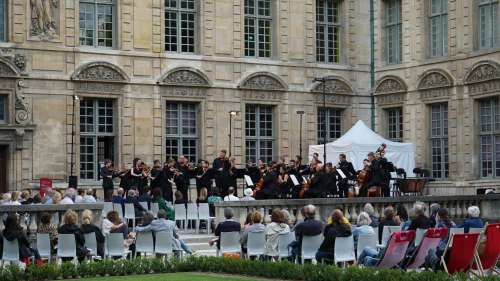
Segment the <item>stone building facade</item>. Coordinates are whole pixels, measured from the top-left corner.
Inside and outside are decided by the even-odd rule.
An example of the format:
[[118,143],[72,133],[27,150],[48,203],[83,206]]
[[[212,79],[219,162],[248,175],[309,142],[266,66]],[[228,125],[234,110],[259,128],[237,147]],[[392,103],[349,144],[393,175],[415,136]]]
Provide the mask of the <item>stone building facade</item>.
[[[166,160],[170,155],[185,154],[193,160],[214,159],[220,149],[230,149],[238,164],[257,158],[270,159],[282,156],[288,159],[300,153],[299,146],[303,146],[302,156],[307,157],[307,146],[321,142],[325,126],[329,141],[337,138],[359,119],[370,124],[370,38],[369,1],[349,0],[165,0],[0,0],[0,13],[4,19],[0,29],[0,103],[3,107],[0,116],[0,185],[3,190],[21,189],[37,185],[40,178],[50,178],[59,186],[64,187],[71,172],[78,176],[80,186],[99,186],[98,171],[100,163],[106,158],[114,159],[117,168],[130,165],[134,157],[139,157],[150,163],[155,159]],[[451,0],[438,14],[432,1],[375,0],[375,55],[376,85],[373,92],[376,103],[376,130],[390,139],[417,143],[418,166],[441,170],[440,179],[428,190],[433,193],[473,193],[475,187],[496,186],[496,163],[489,161],[483,176],[482,159],[496,159],[495,149],[489,154],[478,130],[480,110],[488,107],[482,98],[498,96],[500,81],[498,31],[490,21],[498,23],[498,1],[488,1],[491,47],[478,34],[479,13],[484,16],[485,8],[464,0]],[[431,14],[446,22],[446,51],[430,51]],[[430,136],[431,112],[446,126],[446,136]],[[314,77],[326,77],[327,109],[323,110],[322,84],[314,81]],[[431,143],[440,144],[441,151],[432,154]],[[435,155],[445,151],[449,160]],[[493,99],[489,108],[497,108]],[[299,134],[301,117],[303,133]],[[230,118],[230,110],[238,113]],[[304,111],[302,118],[296,111]]]

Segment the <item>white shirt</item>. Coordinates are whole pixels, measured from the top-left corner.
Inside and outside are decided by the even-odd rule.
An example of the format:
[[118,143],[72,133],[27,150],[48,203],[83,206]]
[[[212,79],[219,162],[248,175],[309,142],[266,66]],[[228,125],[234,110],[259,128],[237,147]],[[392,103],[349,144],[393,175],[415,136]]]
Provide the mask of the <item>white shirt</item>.
[[239,201],[241,200],[237,197],[231,194],[229,195],[228,195],[224,197],[224,201]]
[[61,200],[60,204],[74,204],[73,200],[69,197],[65,196],[67,197],[65,197]]
[[96,199],[91,195],[84,195],[81,202],[84,203],[96,203]]

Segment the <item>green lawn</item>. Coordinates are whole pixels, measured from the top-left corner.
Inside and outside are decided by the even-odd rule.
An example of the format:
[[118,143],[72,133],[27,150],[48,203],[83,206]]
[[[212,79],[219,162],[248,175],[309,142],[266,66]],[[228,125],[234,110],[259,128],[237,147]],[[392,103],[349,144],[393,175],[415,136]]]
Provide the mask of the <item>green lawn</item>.
[[227,281],[263,281],[263,279],[257,279],[249,277],[245,277],[224,275],[218,275],[195,273],[175,273],[173,274],[164,274],[158,275],[154,274],[150,275],[119,276],[109,277],[92,278],[86,279],[79,279],[82,281],[130,281],[134,280],[149,281],[216,281],[220,280]]

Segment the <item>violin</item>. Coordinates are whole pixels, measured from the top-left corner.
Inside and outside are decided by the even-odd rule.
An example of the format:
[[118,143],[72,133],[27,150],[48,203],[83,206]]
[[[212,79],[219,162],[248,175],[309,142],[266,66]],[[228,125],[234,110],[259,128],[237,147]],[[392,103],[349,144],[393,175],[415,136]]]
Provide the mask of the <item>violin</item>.
[[257,182],[255,185],[255,187],[253,191],[253,197],[255,198],[258,192],[262,191],[264,188],[264,180],[262,176]]

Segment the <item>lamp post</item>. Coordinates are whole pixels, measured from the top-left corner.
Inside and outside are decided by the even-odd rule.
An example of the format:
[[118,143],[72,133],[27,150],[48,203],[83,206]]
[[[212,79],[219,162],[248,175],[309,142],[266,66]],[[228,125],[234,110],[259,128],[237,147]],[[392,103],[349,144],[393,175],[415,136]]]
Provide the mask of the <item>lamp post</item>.
[[71,146],[71,156],[70,171],[70,175],[68,178],[68,186],[71,187],[77,188],[77,178],[74,174],[74,167],[75,163],[74,154],[75,131],[76,113],[76,103],[79,99],[78,95],[73,95],[72,104],[72,125]]
[[328,79],[324,77],[317,77],[312,81],[322,83],[323,104],[323,107],[325,119],[324,137],[323,140],[323,167],[326,168],[326,145],[327,141],[326,114],[326,81],[328,81]]
[[238,114],[238,111],[237,111],[231,110],[233,111],[229,111],[229,145],[228,150],[229,152],[229,156],[233,155],[232,154],[232,118]]
[[302,125],[303,119],[302,119],[305,112],[302,110],[300,110],[296,112],[300,117],[299,137],[299,154],[301,158],[302,156],[302,151],[303,153],[302,146]]

